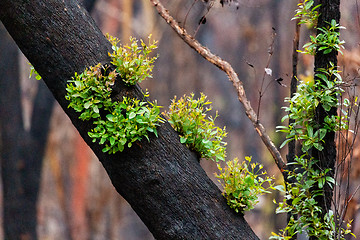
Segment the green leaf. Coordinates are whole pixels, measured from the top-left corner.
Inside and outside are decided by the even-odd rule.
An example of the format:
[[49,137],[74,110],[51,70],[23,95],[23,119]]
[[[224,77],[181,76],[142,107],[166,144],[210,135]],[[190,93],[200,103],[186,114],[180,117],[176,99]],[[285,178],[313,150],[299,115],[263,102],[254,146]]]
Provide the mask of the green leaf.
[[325,136],[327,132],[327,130],[323,128],[319,129],[319,139],[322,140]]
[[89,101],[84,104],[84,108],[87,109],[93,104],[91,103],[93,102]]
[[321,178],[319,179],[318,180],[318,186],[321,190],[322,189],[325,183],[325,178]]
[[136,117],[136,113],[135,112],[131,112],[129,115],[129,119],[134,119],[132,118]]
[[328,80],[328,78],[323,74],[316,74],[315,76],[319,78],[325,82],[329,81]]
[[221,160],[221,161],[225,161],[225,159],[223,155],[221,154],[215,154],[216,160],[216,161]]
[[101,150],[103,151],[101,152],[108,152],[111,148],[108,146],[107,146]]
[[280,149],[284,147],[285,145],[294,140],[292,139],[294,138],[289,138],[287,139],[281,144]]
[[95,113],[99,113],[99,110],[97,105],[95,105],[93,106],[93,110]]
[[107,114],[106,117],[110,122],[116,122],[116,117],[115,116],[111,114]]
[[115,144],[115,138],[111,136],[109,139],[111,147],[112,146]]
[[307,129],[307,133],[309,138],[312,138],[314,136],[313,133],[313,127],[311,125],[307,125],[306,127]]
[[188,140],[186,138],[182,137],[180,137],[180,141],[182,144],[186,142]]
[[295,198],[292,202],[293,205],[295,205],[299,203],[302,199],[300,198]]
[[322,151],[324,148],[321,143],[314,143],[313,146],[320,151]]
[[273,187],[275,189],[281,192],[285,192],[285,187],[282,185],[277,185]]
[[326,176],[325,178],[327,182],[328,182],[333,185],[337,184],[336,183],[334,178],[329,176]]
[[330,54],[328,53],[332,52],[332,48],[330,48],[326,49],[323,53],[324,54]]
[[290,115],[284,115],[286,116],[282,117],[281,122],[283,122],[290,117],[288,116]]
[[107,139],[103,137],[103,139],[102,137],[99,143],[100,144],[104,144],[105,143]]

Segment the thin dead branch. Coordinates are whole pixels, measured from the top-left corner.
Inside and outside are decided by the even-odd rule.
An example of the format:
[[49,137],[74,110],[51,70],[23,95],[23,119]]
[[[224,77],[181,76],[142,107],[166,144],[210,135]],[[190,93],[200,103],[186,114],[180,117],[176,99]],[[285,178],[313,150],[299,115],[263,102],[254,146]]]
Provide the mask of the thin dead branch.
[[262,99],[262,98],[264,95],[269,86],[272,81],[268,83],[264,90],[264,84],[266,75],[272,75],[270,72],[270,74],[266,72],[266,69],[269,69],[270,64],[273,54],[275,41],[276,31],[274,27],[273,29],[271,40],[272,38],[271,43],[268,49],[268,58],[267,63],[265,69],[264,73],[263,71],[263,76],[260,89],[259,92],[259,98],[257,112],[257,121],[259,121],[260,115],[260,110]]
[[161,17],[167,22],[183,41],[187,44],[197,52],[204,58],[208,61],[216,66],[221,70],[225,72],[235,88],[236,89],[239,101],[241,102],[245,110],[246,115],[249,118],[260,137],[273,157],[280,171],[284,174],[285,172],[286,164],[283,159],[279,151],[270,138],[265,129],[263,125],[258,120],[257,115],[246,96],[245,91],[243,84],[239,79],[237,74],[232,67],[228,62],[213,54],[209,49],[205,47],[190,35],[186,31],[184,28],[180,27],[176,20],[170,15],[168,10],[161,4],[159,0],[150,0],[158,12]]

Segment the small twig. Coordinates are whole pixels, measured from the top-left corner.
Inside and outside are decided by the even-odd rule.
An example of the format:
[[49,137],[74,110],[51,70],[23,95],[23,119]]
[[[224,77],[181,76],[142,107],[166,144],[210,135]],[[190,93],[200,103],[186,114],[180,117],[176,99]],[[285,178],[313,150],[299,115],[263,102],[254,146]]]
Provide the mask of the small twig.
[[[350,195],[350,176],[351,164],[353,160],[353,151],[359,128],[358,120],[359,108],[353,109],[357,104],[352,103],[348,109],[347,124],[347,129],[350,129],[350,121],[353,113],[355,114],[354,125],[353,137],[350,141],[350,130],[345,131],[345,133],[339,132],[337,141],[339,147],[342,147],[342,152],[337,154],[337,162],[338,162],[335,173],[335,178],[339,183],[335,185],[334,194],[333,204],[335,208],[335,212],[338,216],[335,218],[336,226],[339,226],[344,220],[350,202],[353,198],[355,194],[359,189],[359,185],[356,189],[355,192]],[[343,180],[346,176],[346,181],[345,190],[342,190]],[[343,103],[342,95],[338,102]],[[347,94],[351,97],[351,93],[348,90]],[[338,207],[342,201],[342,208]],[[339,236],[340,230],[336,230],[337,233]],[[342,109],[343,105],[340,105],[339,109]],[[342,112],[340,110],[340,117],[342,116]],[[355,95],[355,93],[352,94]]]
[[211,1],[207,4],[209,4],[207,7],[207,11],[202,17],[199,22],[198,26],[195,32],[194,33],[194,37],[193,35],[194,39],[201,26],[203,24],[206,22],[206,17],[210,12],[210,11],[214,4],[214,1]]
[[188,15],[193,7],[194,7],[195,3],[199,0],[194,0],[192,4],[187,12],[185,16],[183,27],[184,29],[186,27],[186,23]]
[[[347,131],[346,141],[346,145],[349,145],[349,153],[348,153],[343,157],[344,159],[347,158],[347,154],[350,154],[348,162],[347,173],[347,179],[346,192],[344,202],[344,206],[342,210],[341,219],[343,220],[347,211],[348,205],[351,200],[354,196],[355,194],[358,190],[360,186],[357,187],[355,191],[350,197],[347,201],[347,199],[349,195],[350,189],[350,175],[351,163],[353,159],[353,150],[355,145],[356,139],[357,133],[358,135],[359,125],[357,119],[359,115],[359,108],[357,108],[355,115],[354,138],[353,136],[353,138],[350,145],[348,142],[349,137],[348,135],[349,131]],[[352,112],[352,109],[350,109],[349,112]]]
[[243,84],[239,79],[238,76],[230,64],[222,59],[218,56],[214,55],[210,50],[202,45],[195,39],[187,33],[185,29],[181,28],[175,19],[170,15],[168,10],[157,0],[150,0],[160,15],[172,28],[178,35],[181,39],[208,61],[216,66],[221,70],[225,72],[235,88],[236,89],[239,101],[241,102],[245,110],[247,116],[253,124],[255,129],[273,157],[280,171],[284,173],[286,165],[279,151],[270,138],[266,131],[264,127],[261,123],[257,121],[257,116],[255,112],[251,106],[249,101],[246,96],[245,91]]
[[[268,87],[271,82],[267,84],[266,88],[264,90],[263,87],[265,81],[266,71],[264,71],[260,89],[259,92],[259,98],[257,112],[257,121],[259,121],[260,113],[260,109],[262,98]],[[266,66],[266,69],[269,68],[269,67],[273,53],[276,33],[275,29],[273,27],[272,37],[272,41],[268,49],[268,58]]]
[[343,221],[345,219],[345,215],[347,211],[348,207],[349,204],[355,195],[358,191],[360,187],[360,185],[358,185],[355,190],[351,195],[347,201],[346,199],[346,203],[343,209],[342,208],[342,212],[340,216],[340,221]]

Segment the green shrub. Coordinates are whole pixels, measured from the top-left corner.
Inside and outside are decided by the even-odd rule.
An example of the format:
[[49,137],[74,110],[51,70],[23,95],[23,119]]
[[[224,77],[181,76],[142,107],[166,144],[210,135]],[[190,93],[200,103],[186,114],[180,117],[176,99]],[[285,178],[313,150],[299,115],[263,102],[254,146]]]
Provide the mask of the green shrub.
[[216,114],[215,118],[206,115],[211,109],[210,102],[206,100],[206,96],[202,93],[200,99],[194,99],[194,95],[193,93],[189,96],[185,96],[177,100],[176,97],[173,99],[168,111],[165,115],[172,126],[180,135],[180,142],[184,144],[194,151],[198,153],[200,157],[217,161],[221,160],[225,160],[226,154],[226,147],[227,143],[223,141],[223,138],[227,136],[227,132],[225,130],[215,126],[214,122],[218,114]]
[[[66,87],[67,92],[66,99],[70,102],[68,106],[81,113],[79,117],[82,120],[92,120],[95,126],[88,134],[93,140],[105,145],[103,152],[115,153],[123,150],[125,146],[131,147],[133,142],[140,140],[144,137],[148,139],[148,132],[154,133],[157,137],[156,127],[164,120],[160,116],[160,108],[156,102],[151,103],[144,100],[149,95],[146,92],[142,100],[124,97],[122,101],[112,101],[111,96],[112,88],[119,73],[115,70],[105,75],[108,69],[100,64],[90,67],[80,74],[76,74]],[[136,77],[129,77],[135,81],[143,78],[147,74],[143,74],[139,71],[135,71],[130,74],[140,74]]]
[[[261,164],[255,163],[251,163],[251,157],[245,157],[245,162],[244,160],[241,164],[237,158],[232,161],[226,162],[226,167],[222,168],[218,163],[218,168],[220,172],[220,175],[214,175],[218,178],[222,180],[221,183],[224,189],[223,195],[227,200],[227,204],[238,213],[238,212],[242,213],[249,210],[253,209],[258,202],[258,197],[266,193],[270,193],[269,189],[274,189],[272,181],[273,179],[272,177],[268,177],[266,171],[259,172],[264,168]],[[264,187],[265,184],[268,184],[268,187]]]
[[[270,239],[276,239],[280,240],[291,239],[295,236],[304,232],[311,237],[317,237],[317,239],[327,239],[332,240],[339,239],[344,240],[346,235],[350,234],[355,236],[351,231],[350,223],[346,224],[345,229],[340,223],[340,227],[337,225],[333,210],[329,210],[322,219],[322,210],[318,205],[316,198],[324,194],[323,188],[325,184],[329,185],[332,189],[335,184],[335,179],[327,174],[331,169],[314,169],[314,165],[318,164],[316,159],[311,158],[306,154],[303,155],[295,158],[295,162],[292,164],[294,167],[294,171],[287,171],[288,177],[295,180],[293,184],[287,183],[287,190],[282,190],[285,194],[283,201],[279,203],[276,213],[291,213],[292,215],[286,227],[281,230],[279,234],[273,233]],[[294,215],[298,217],[296,220],[293,216]],[[313,190],[317,188],[320,190]]]
[[150,43],[146,44],[140,39],[140,46],[137,39],[130,37],[130,45],[123,45],[117,46],[120,40],[107,34],[107,39],[111,42],[112,46],[113,52],[108,54],[112,59],[111,63],[116,67],[116,71],[127,85],[134,85],[141,82],[146,78],[150,78],[153,76],[151,74],[153,67],[154,62],[158,56],[150,57],[152,50],[157,49],[156,41],[151,41],[151,34],[148,38]]
[[315,74],[316,79],[314,81],[306,82],[302,82],[298,85],[297,90],[293,97],[284,99],[289,102],[289,106],[284,108],[288,115],[285,115],[282,120],[291,119],[295,121],[288,126],[277,126],[278,131],[287,133],[286,139],[279,148],[281,148],[291,141],[296,140],[302,140],[302,152],[306,152],[313,147],[320,151],[323,150],[324,137],[329,132],[334,132],[347,129],[347,113],[345,112],[340,116],[326,116],[324,120],[324,126],[319,126],[314,124],[314,120],[316,109],[320,104],[324,110],[328,111],[341,105],[345,105],[349,100],[345,98],[343,103],[339,102],[338,97],[343,90],[340,87],[343,82],[338,70],[335,69],[333,64],[327,69],[318,69],[318,73]]

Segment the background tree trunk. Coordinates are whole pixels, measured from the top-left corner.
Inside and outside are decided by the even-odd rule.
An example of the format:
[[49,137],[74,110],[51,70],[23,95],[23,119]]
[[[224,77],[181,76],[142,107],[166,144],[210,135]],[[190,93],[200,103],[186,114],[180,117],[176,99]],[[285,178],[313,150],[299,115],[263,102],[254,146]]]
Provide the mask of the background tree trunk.
[[[208,178],[198,162],[197,157],[179,142],[179,137],[167,123],[158,128],[159,137],[150,136],[150,142],[142,141],[121,153],[110,155],[101,151],[102,147],[92,142],[87,133],[92,127],[91,123],[81,121],[72,109],[67,108],[68,103],[65,99],[67,81],[77,72],[83,71],[85,67],[96,64],[110,62],[107,53],[111,50],[109,42],[103,36],[85,9],[76,2],[71,0],[63,1],[20,1],[2,0],[0,4],[0,19],[25,55],[44,79],[46,84],[87,143],[92,149],[103,165],[116,189],[131,205],[153,234],[156,239],[258,239],[241,215],[235,213],[229,208],[216,185]],[[114,92],[117,99],[126,94],[132,96],[141,96],[141,90],[137,87],[128,88],[117,82]],[[11,149],[15,154],[17,149]]]
[[37,215],[36,207],[39,189],[42,162],[52,109],[54,100],[49,91],[43,82],[39,84],[33,107],[30,129],[26,130],[24,126],[23,115],[23,109],[21,105],[21,92],[19,71],[19,56],[17,47],[3,27],[0,31],[0,45],[1,59],[7,59],[0,64],[0,96],[0,112],[1,144],[0,148],[1,158],[1,174],[3,183],[4,213],[4,229],[5,239],[37,239],[36,229],[37,223],[36,219]]
[[[47,87],[43,82],[39,82],[37,92],[34,101],[29,130],[25,129],[23,110],[21,103],[20,73],[18,48],[3,26],[1,26],[0,33],[0,70],[0,120],[1,142],[0,146],[1,162],[1,174],[3,185],[3,190],[4,214],[3,218],[4,232],[5,239],[37,239],[37,205],[40,186],[41,174],[43,160],[49,128],[51,115],[54,103],[54,99]],[[93,6],[93,1],[85,1],[90,11]]]
[[0,55],[1,59],[7,59],[7,61],[2,61],[0,68],[0,98],[1,105],[0,107],[1,155],[1,172],[3,184],[4,212],[4,233],[6,239],[19,239],[23,236],[36,237],[36,222],[29,221],[34,209],[27,206],[33,206],[30,199],[26,202],[29,192],[24,189],[24,184],[22,176],[24,172],[25,163],[23,160],[22,150],[24,145],[27,145],[28,141],[25,141],[25,132],[22,119],[22,111],[20,97],[19,66],[18,59],[18,49],[11,39],[4,28],[2,27],[0,31]]

